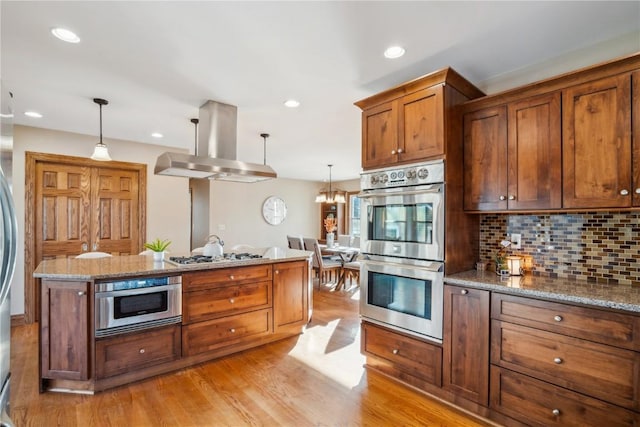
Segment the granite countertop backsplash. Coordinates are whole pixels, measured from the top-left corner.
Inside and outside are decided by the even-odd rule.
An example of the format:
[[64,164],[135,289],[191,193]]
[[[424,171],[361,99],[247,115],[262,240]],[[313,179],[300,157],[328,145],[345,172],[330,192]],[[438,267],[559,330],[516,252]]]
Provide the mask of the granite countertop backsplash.
[[541,298],[562,302],[569,302],[636,312],[640,313],[640,288],[629,285],[595,283],[587,281],[529,275],[501,277],[492,271],[480,271],[473,270],[445,276],[444,282],[448,284],[466,286],[516,295]]
[[264,258],[183,265],[179,265],[168,262],[154,262],[152,256],[137,255],[117,256],[103,258],[85,259],[66,258],[47,260],[43,260],[35,270],[33,275],[35,278],[61,280],[97,280],[109,278],[138,276],[156,274],[178,274],[191,271],[264,264],[309,259],[313,253],[289,248],[270,247],[272,248],[256,248],[251,251],[260,255]]

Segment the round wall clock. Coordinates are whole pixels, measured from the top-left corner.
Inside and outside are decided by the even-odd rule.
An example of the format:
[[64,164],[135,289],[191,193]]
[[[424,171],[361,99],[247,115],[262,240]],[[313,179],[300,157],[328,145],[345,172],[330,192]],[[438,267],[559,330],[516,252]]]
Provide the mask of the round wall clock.
[[283,199],[277,196],[269,196],[264,202],[262,208],[262,215],[266,222],[272,225],[278,225],[282,223],[286,217],[287,212],[287,208],[285,203]]

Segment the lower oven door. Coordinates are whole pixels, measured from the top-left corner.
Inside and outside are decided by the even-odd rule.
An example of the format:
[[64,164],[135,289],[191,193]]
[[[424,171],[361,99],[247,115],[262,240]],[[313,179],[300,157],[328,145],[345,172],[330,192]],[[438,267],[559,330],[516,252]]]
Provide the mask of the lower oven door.
[[443,263],[385,257],[369,257],[361,263],[361,288],[360,311],[362,318],[429,339],[441,342],[443,331]]

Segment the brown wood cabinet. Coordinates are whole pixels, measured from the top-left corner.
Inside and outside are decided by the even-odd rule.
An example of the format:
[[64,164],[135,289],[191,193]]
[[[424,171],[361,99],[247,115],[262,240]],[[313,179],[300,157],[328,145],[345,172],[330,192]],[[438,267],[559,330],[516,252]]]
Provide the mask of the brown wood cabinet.
[[632,72],[632,157],[633,183],[633,206],[635,207],[640,206],[640,70]]
[[484,406],[488,406],[489,388],[489,343],[490,295],[489,291],[445,285],[444,290],[444,325],[443,348],[444,353],[443,370],[443,387],[460,396]]
[[448,127],[448,118],[452,111],[452,107],[458,103],[484,95],[484,94],[449,67],[424,76],[355,103],[362,109],[362,167],[366,170],[432,159],[441,158],[446,155],[448,140],[451,136],[455,146],[457,138],[453,138]]
[[278,332],[282,329],[293,327],[299,327],[305,325],[309,320],[309,296],[311,284],[308,267],[308,262],[294,262],[278,263],[273,265],[273,301],[274,323],[274,332]]
[[440,387],[442,383],[442,348],[437,345],[363,320],[362,325],[362,336],[361,341],[362,353],[367,356],[367,365],[382,372],[420,388],[423,382]]
[[519,210],[554,209],[562,207],[561,167],[560,91],[548,94],[510,103],[506,106],[491,107],[470,113],[464,115],[465,189],[465,210]]
[[638,317],[611,311],[493,293],[492,298],[491,369],[491,408],[525,423],[536,425],[600,425],[599,420],[607,420],[606,425],[638,425],[640,405],[640,354],[637,350]]
[[181,357],[181,327],[179,324],[113,337],[96,340],[96,377],[99,379],[125,373],[150,366],[177,360]]
[[631,207],[632,203],[631,114],[631,77],[630,72],[569,87],[563,91],[563,205],[567,208],[590,208]]
[[91,361],[90,342],[93,336],[92,332],[93,324],[90,314],[91,300],[93,296],[90,283],[47,280],[42,280],[42,300],[40,328],[41,359],[40,370],[41,378],[73,380],[88,380],[92,366]]

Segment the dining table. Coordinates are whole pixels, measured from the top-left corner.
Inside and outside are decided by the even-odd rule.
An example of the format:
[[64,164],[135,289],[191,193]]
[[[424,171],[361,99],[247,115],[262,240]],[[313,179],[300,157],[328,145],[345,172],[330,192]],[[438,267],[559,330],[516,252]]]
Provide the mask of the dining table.
[[[337,255],[339,256],[343,266],[347,263],[354,261],[360,253],[360,248],[347,246],[333,245],[329,246],[325,244],[319,244],[319,246],[321,253],[329,255]],[[345,281],[345,273],[344,269],[341,269],[340,273],[335,290],[339,290],[344,287]]]

